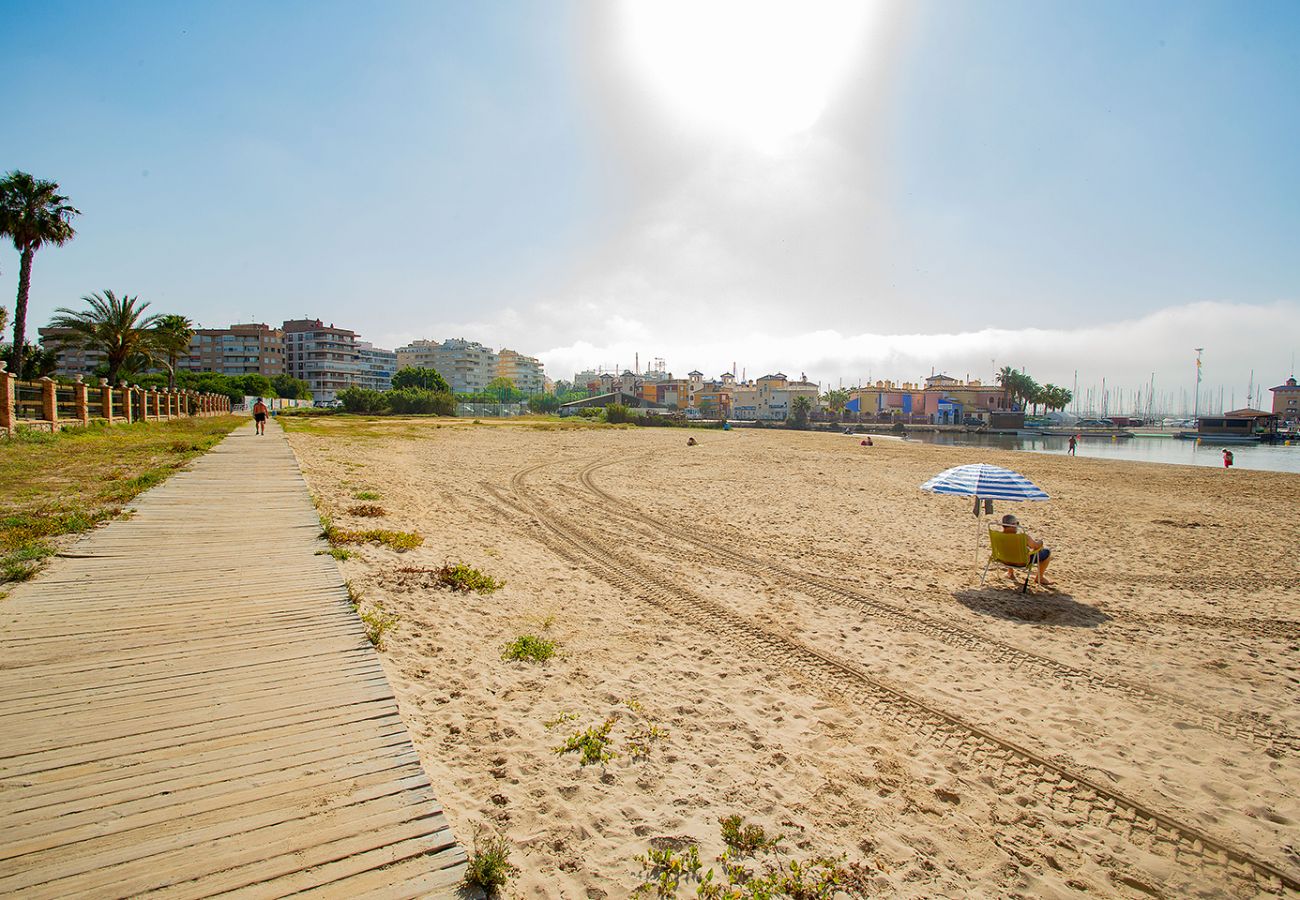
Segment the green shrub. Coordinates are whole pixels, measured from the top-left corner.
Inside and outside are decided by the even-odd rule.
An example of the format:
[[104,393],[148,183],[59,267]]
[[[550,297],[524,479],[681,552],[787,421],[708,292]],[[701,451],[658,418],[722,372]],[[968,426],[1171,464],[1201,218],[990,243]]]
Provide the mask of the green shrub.
[[389,405],[387,396],[381,392],[352,385],[338,392],[336,396],[346,411],[352,413],[373,414],[386,411]]
[[556,651],[555,642],[529,634],[524,634],[504,646],[502,654],[503,659],[509,660],[543,662],[553,657]]
[[609,405],[605,409],[605,421],[611,424],[620,424],[629,422],[632,416],[628,407],[622,404],[614,403]]
[[359,491],[354,494],[354,499],[362,501],[372,501],[381,499],[381,494],[375,491],[363,490],[364,491]]
[[390,391],[386,396],[388,405],[392,412],[400,414],[425,414],[447,416],[454,416],[456,412],[456,399],[447,391],[434,391],[422,388],[410,387]]
[[391,386],[394,391],[398,391],[411,388],[440,393],[450,393],[450,387],[442,375],[435,369],[411,367],[407,366],[397,371],[391,379]]
[[485,890],[489,896],[495,895],[497,889],[506,886],[510,877],[518,874],[518,867],[509,862],[510,848],[507,838],[499,834],[484,838],[481,834],[475,834],[473,851],[469,856],[463,882],[467,887],[476,887]]

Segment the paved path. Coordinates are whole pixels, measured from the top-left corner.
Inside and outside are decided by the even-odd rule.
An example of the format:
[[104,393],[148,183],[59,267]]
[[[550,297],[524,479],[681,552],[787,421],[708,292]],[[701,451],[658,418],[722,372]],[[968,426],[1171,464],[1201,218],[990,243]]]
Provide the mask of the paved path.
[[452,894],[464,862],[398,714],[392,691],[348,601],[341,577],[330,556],[317,556],[319,524],[299,469],[278,425],[259,438],[246,424],[184,472],[137,499],[135,515],[96,532],[0,604],[0,896],[47,897],[212,896],[274,897],[314,889],[321,896],[413,897]]

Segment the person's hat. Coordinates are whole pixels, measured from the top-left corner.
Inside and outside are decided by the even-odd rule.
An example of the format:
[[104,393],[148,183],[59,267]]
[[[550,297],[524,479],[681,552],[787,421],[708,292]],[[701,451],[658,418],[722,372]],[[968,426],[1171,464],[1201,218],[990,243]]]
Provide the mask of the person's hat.
[[1002,525],[1007,526],[1015,526],[1019,525],[1018,518],[1013,514],[1005,514],[1002,519]]

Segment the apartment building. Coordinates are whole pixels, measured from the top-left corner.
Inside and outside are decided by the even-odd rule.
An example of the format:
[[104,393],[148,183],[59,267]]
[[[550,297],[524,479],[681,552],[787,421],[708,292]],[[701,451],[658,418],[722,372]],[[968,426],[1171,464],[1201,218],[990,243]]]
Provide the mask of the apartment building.
[[524,355],[504,347],[497,355],[497,377],[504,377],[513,382],[516,388],[526,394],[542,393],[545,389],[546,380],[541,362],[535,358]]
[[432,368],[440,373],[454,393],[479,393],[498,375],[498,354],[484,345],[459,338],[445,340],[440,343],[424,340],[417,340],[406,346],[397,349],[398,367]]
[[392,385],[392,377],[398,366],[398,356],[396,352],[379,348],[368,342],[357,342],[358,368],[354,383],[361,387],[381,391],[391,390]]
[[773,421],[785,420],[791,413],[794,397],[807,396],[816,409],[819,397],[819,385],[802,378],[791,382],[783,372],[763,376],[750,385],[736,384],[731,399],[733,415],[737,418]]
[[316,401],[334,401],[337,393],[357,381],[360,371],[360,360],[355,332],[325,324],[320,320],[301,319],[285,321],[283,325],[285,352],[285,372],[307,382]]
[[272,377],[286,373],[284,330],[263,324],[233,324],[226,329],[196,329],[190,343],[189,355],[178,360],[178,369],[199,372],[214,372],[234,376],[257,374]]
[[435,359],[437,350],[441,346],[438,342],[426,340],[416,340],[405,346],[396,348],[397,368],[418,368],[431,369],[435,368]]
[[63,328],[43,327],[38,329],[39,343],[44,349],[54,351],[56,359],[56,374],[69,377],[77,375],[89,376],[99,367],[107,364],[103,353],[97,350],[88,350],[74,344],[63,342],[72,337],[73,333],[70,329]]

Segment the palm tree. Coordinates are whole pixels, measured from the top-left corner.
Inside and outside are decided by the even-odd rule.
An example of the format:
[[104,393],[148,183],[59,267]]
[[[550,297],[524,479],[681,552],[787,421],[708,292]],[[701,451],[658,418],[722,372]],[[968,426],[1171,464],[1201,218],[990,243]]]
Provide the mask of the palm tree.
[[21,372],[25,341],[25,328],[31,271],[34,253],[45,244],[62,245],[76,236],[70,220],[81,212],[68,204],[68,197],[58,193],[59,185],[54,182],[39,180],[27,173],[15,170],[8,173],[0,182],[0,237],[10,237],[21,258],[17,296],[14,313],[13,343],[15,368]]
[[33,382],[45,376],[53,375],[57,369],[58,361],[54,351],[35,344],[29,344],[23,348],[21,371],[11,367],[16,365],[13,346],[7,346],[0,350],[0,359],[10,366],[10,370],[19,380]]
[[790,404],[793,420],[796,427],[801,428],[805,428],[808,423],[810,415],[813,409],[813,402],[807,395],[801,394],[793,398]]
[[154,328],[154,343],[164,355],[169,374],[168,385],[173,390],[176,386],[176,367],[179,356],[188,354],[191,341],[194,335],[193,323],[186,316],[175,314],[168,314],[160,317]]
[[79,312],[59,307],[50,327],[67,329],[70,334],[59,341],[104,353],[107,363],[107,378],[112,385],[123,372],[146,365],[160,354],[152,329],[163,319],[159,314],[143,316],[150,303],[139,303],[139,298],[126,296],[120,299],[110,290],[105,290],[102,296],[95,293],[82,298],[90,307]]
[[1015,391],[1018,381],[1019,373],[1009,366],[1005,366],[995,374],[996,379],[1002,388],[1004,396],[1004,407],[1010,409],[1012,400],[1016,397]]

